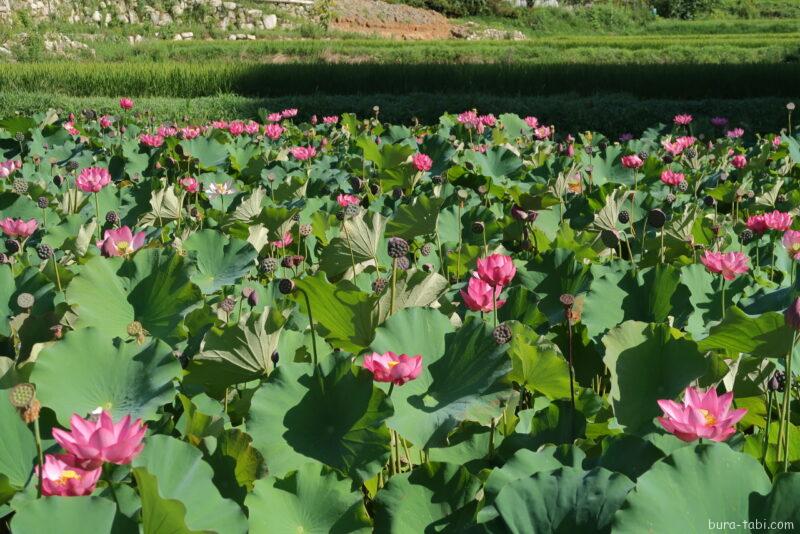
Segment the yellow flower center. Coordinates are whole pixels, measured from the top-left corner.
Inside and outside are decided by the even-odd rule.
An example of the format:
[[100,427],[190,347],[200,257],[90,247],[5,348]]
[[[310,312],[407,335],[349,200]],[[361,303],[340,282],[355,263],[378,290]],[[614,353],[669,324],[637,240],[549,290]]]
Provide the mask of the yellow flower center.
[[130,247],[130,243],[126,241],[119,241],[116,243],[116,247],[118,251],[123,253],[127,251]]
[[389,361],[387,364],[389,368],[393,368],[395,366],[399,364],[399,362],[397,361]]
[[716,418],[712,415],[710,414],[708,410],[702,409],[697,410],[702,414],[705,419],[706,425],[706,426],[710,426],[715,424],[716,422]]
[[57,484],[62,485],[66,485],[68,480],[73,479],[81,479],[80,475],[76,472],[72,470],[65,470],[61,472],[59,477],[56,481]]

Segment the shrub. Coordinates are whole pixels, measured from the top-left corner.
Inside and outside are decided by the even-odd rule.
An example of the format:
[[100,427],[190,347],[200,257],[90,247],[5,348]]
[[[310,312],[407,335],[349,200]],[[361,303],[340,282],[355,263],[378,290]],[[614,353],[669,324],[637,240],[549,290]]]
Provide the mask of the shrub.
[[659,15],[664,17],[684,19],[693,19],[700,15],[709,12],[717,6],[719,0],[655,0],[654,5]]

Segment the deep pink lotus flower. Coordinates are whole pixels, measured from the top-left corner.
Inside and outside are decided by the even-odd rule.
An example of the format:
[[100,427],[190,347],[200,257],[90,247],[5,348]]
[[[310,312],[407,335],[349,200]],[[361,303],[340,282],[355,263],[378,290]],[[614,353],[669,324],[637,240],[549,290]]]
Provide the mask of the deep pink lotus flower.
[[755,233],[759,234],[763,234],[768,228],[765,218],[763,214],[749,216],[746,223],[748,228]]
[[722,127],[726,126],[729,122],[727,118],[718,116],[717,116],[710,118],[710,122],[713,126],[718,127]]
[[661,181],[665,184],[672,186],[676,186],[685,180],[685,174],[677,172],[667,169],[661,173]]
[[33,234],[38,226],[38,222],[34,219],[30,219],[27,222],[22,219],[15,219],[8,217],[0,221],[0,228],[8,237],[15,238],[26,238]]
[[735,128],[726,132],[726,136],[729,138],[734,139],[741,138],[744,134],[744,130],[741,128]]
[[119,101],[119,107],[126,111],[131,110],[134,106],[134,102],[132,99],[125,97],[127,98],[121,98]]
[[516,274],[516,268],[511,257],[499,254],[493,254],[485,258],[477,259],[477,274],[483,281],[493,286],[505,286],[509,284]]
[[396,385],[400,386],[418,377],[422,369],[422,356],[418,355],[411,357],[406,354],[397,355],[396,353],[390,351],[382,354],[374,353],[364,356],[363,367],[371,372],[375,381],[380,382],[390,382]]
[[481,123],[483,125],[487,127],[494,127],[496,124],[496,117],[492,114],[488,114],[486,115],[482,115],[477,118]]
[[260,132],[260,124],[250,119],[245,125],[244,129],[245,133],[249,135],[254,135]]
[[[93,492],[103,470],[99,467],[92,469],[85,469],[79,466],[76,457],[70,454],[61,454],[57,455],[47,454],[44,459],[43,465],[42,488],[42,494],[46,496],[60,496],[64,497],[89,495]],[[34,469],[37,476],[40,476],[38,464]]]
[[99,467],[105,462],[121,465],[128,464],[140,453],[144,446],[142,442],[147,428],[140,419],[132,422],[129,414],[115,424],[107,411],[102,411],[98,416],[84,419],[75,413],[70,420],[71,430],[53,429],[52,434],[54,439],[69,453],[75,456],[82,467],[88,469]]
[[200,189],[200,182],[193,177],[185,177],[179,181],[180,186],[188,193],[198,193]]
[[719,252],[705,251],[704,255],[701,257],[701,261],[709,271],[718,274],[722,274],[723,278],[728,281],[733,280],[740,274],[748,272],[749,268],[748,264],[749,258],[744,254],[740,252],[731,252],[725,253]]
[[528,116],[524,118],[525,123],[531,128],[534,129],[538,127],[539,125],[538,118],[534,116]]
[[741,154],[736,154],[731,158],[731,162],[734,168],[741,169],[747,165],[747,157]]
[[282,117],[285,118],[292,118],[298,115],[298,109],[296,108],[287,108],[281,112]]
[[623,167],[631,169],[637,169],[643,166],[644,162],[638,155],[635,154],[631,155],[626,155],[621,158],[621,162]]
[[102,116],[101,116],[98,122],[101,128],[106,129],[111,127],[113,123],[112,117],[108,115],[104,115]]
[[104,256],[110,257],[115,256],[126,256],[131,254],[143,246],[145,239],[145,232],[139,232],[134,234],[128,226],[123,226],[117,229],[107,230],[104,233],[104,239],[96,243],[102,252]]
[[354,195],[342,194],[337,195],[337,202],[342,208],[346,208],[347,206],[354,205],[359,205],[361,200],[358,196]]
[[273,123],[266,126],[264,130],[267,137],[273,141],[279,139],[284,131],[284,129],[280,124]]
[[463,112],[457,116],[458,122],[465,126],[469,128],[475,128],[480,122],[477,113],[473,110]]
[[178,134],[178,130],[175,126],[161,125],[157,130],[157,134],[163,138],[169,138],[174,137]]
[[777,210],[763,215],[765,224],[769,230],[785,231],[789,229],[792,223],[792,216],[790,213],[782,212]]
[[283,236],[280,240],[274,241],[272,243],[273,246],[280,249],[287,247],[293,243],[293,239],[290,232],[285,232]]
[[187,126],[180,129],[180,133],[182,138],[188,140],[194,139],[198,137],[203,131],[199,128]]
[[339,117],[335,115],[331,116],[324,116],[323,119],[323,123],[329,125],[338,123],[339,119]]
[[315,148],[312,146],[303,147],[302,146],[298,147],[291,148],[292,155],[299,161],[303,161],[311,159],[316,156],[317,152]]
[[244,133],[245,127],[244,123],[241,121],[232,121],[228,126],[228,130],[231,135],[235,136],[239,136]]
[[283,119],[283,117],[281,113],[270,113],[267,117],[267,121],[272,122],[274,123],[279,122]]
[[782,243],[791,257],[796,260],[800,260],[800,231],[789,230],[784,233],[782,239]]
[[781,146],[782,142],[782,139],[780,135],[776,135],[772,140],[772,142],[773,148],[777,148]]
[[64,129],[71,135],[76,136],[80,134],[80,131],[75,128],[74,125],[74,121],[68,121],[63,124]]
[[76,181],[78,189],[86,193],[97,193],[111,182],[111,177],[109,172],[107,169],[98,167],[90,167],[82,170]]
[[467,290],[462,289],[460,293],[467,308],[473,311],[492,312],[495,308],[495,300],[497,310],[506,302],[498,299],[504,287],[499,285],[493,286],[478,277],[477,273],[475,273],[469,278]]
[[160,135],[147,134],[143,134],[138,138],[141,144],[152,148],[156,148],[161,147],[164,143],[164,137]]
[[433,162],[431,158],[427,155],[422,153],[417,153],[412,156],[412,162],[416,169],[420,172],[425,172],[430,171]]
[[689,125],[693,120],[693,116],[689,114],[677,114],[673,119],[674,124],[684,126]]
[[711,388],[705,392],[689,386],[684,392],[683,404],[665,399],[657,401],[659,406],[664,412],[664,416],[657,418],[664,429],[673,434],[681,440],[689,442],[701,438],[717,441],[724,441],[735,432],[735,426],[744,416],[748,410],[743,408],[731,410],[733,392],[728,392],[718,397],[715,389]]

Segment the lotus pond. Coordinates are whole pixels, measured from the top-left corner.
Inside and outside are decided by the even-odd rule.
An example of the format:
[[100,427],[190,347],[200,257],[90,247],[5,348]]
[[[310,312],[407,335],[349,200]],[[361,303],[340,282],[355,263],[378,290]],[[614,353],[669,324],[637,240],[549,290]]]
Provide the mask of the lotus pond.
[[10,532],[114,533],[577,532],[659,533],[796,531],[800,525],[800,404],[798,400],[800,259],[800,145],[790,126],[779,134],[745,132],[729,119],[678,115],[640,134],[610,139],[597,132],[563,132],[537,117],[445,113],[437,124],[390,125],[373,116],[303,117],[294,109],[264,114],[261,121],[161,124],[125,98],[112,113],[44,114],[0,120],[0,462],[0,516]]

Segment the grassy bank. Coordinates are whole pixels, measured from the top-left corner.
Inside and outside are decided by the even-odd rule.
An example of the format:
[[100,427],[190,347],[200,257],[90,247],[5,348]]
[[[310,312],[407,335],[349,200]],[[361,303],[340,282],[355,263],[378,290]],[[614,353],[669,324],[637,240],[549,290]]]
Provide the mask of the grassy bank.
[[[362,116],[372,115],[374,105],[380,106],[380,119],[391,122],[408,123],[414,118],[430,123],[436,122],[443,112],[458,112],[475,107],[485,113],[513,112],[522,115],[536,115],[545,123],[556,124],[560,132],[593,130],[615,135],[624,132],[640,133],[648,127],[669,121],[676,112],[688,112],[698,117],[697,128],[708,122],[702,119],[717,115],[730,117],[732,125],[743,126],[749,135],[754,132],[774,132],[786,126],[786,100],[782,98],[757,98],[733,100],[695,100],[643,99],[621,94],[587,97],[574,95],[506,97],[491,94],[467,93],[438,94],[415,93],[406,95],[384,94],[339,96],[335,95],[305,95],[270,98],[250,98],[233,95],[224,95],[196,98],[136,98],[137,111],[150,111],[155,121],[178,120],[202,121],[219,118],[259,118],[260,109],[279,110],[288,107],[299,107],[301,119],[313,114],[328,115],[352,112]],[[2,92],[0,96],[0,118],[16,113],[33,114],[50,108],[68,111],[91,109],[118,113],[117,99],[107,97],[79,97],[27,92],[14,93]]]

